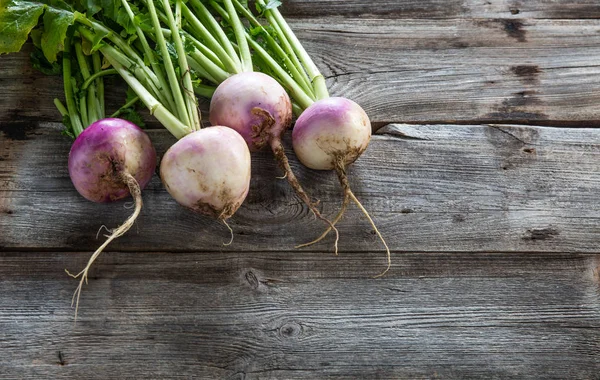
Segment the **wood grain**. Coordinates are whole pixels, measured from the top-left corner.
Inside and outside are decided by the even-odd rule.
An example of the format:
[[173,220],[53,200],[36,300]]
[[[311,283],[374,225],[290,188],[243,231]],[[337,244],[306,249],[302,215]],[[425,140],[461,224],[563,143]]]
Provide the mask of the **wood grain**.
[[527,18],[550,19],[591,19],[600,17],[600,4],[594,0],[490,0],[486,1],[474,0],[388,0],[367,2],[363,0],[285,0],[283,4],[282,11],[286,17],[308,17],[337,16],[371,18],[439,19],[462,18]]
[[[390,123],[514,123],[557,126],[599,126],[598,107],[600,100],[600,67],[596,58],[600,53],[600,20],[494,19],[392,19],[328,18],[295,18],[292,25],[326,77],[332,94],[351,98],[363,105],[377,128]],[[52,102],[53,97],[62,97],[60,77],[49,78],[33,72],[29,67],[27,54],[0,56],[0,88],[4,89],[0,101],[0,122],[29,121],[60,121]],[[115,105],[122,100],[123,91],[119,90],[109,98],[110,104]]]
[[[351,181],[357,195],[372,214],[394,251],[442,252],[576,252],[599,253],[600,219],[597,197],[600,192],[600,129],[573,129],[518,126],[394,125],[381,130],[365,154],[350,170]],[[93,204],[80,197],[73,188],[67,173],[68,139],[60,135],[57,123],[38,126],[2,128],[0,182],[0,248],[7,250],[92,250],[100,244],[95,237],[100,226],[116,227],[131,213],[124,204]],[[145,208],[135,227],[126,237],[115,242],[110,249],[125,251],[292,251],[294,246],[317,236],[323,228],[293,194],[286,182],[275,178],[279,173],[270,154],[265,152],[254,156],[251,190],[247,201],[230,222],[236,234],[234,244],[227,248],[221,244],[230,240],[227,228],[207,217],[196,215],[176,205],[156,176],[144,193]],[[342,201],[335,174],[303,169],[294,158],[292,164],[309,193],[320,200],[324,215],[334,215]],[[358,210],[352,207],[341,225],[341,252],[381,252],[382,247]],[[158,152],[164,152],[174,141],[166,131],[154,130],[149,132]],[[333,240],[329,239],[312,249],[331,250]],[[379,264],[383,265],[384,257],[381,253]]]
[[479,254],[430,254],[408,253],[396,257],[392,273],[382,280],[370,279],[373,259],[364,253],[335,257],[321,253],[258,252],[248,253],[114,253],[103,257],[95,268],[89,285],[85,288],[77,326],[73,327],[73,311],[68,303],[76,282],[64,274],[63,269],[83,266],[89,253],[0,253],[0,369],[3,379],[74,378],[110,379],[203,378],[246,379],[345,378],[399,378],[596,379],[600,369],[600,288],[597,275],[600,264],[600,255]]

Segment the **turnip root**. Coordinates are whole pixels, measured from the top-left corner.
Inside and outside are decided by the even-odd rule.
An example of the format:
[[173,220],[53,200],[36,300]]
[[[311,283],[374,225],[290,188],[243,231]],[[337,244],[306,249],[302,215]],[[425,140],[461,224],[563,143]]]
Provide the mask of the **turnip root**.
[[[391,265],[391,258],[390,251],[388,246],[369,214],[356,197],[350,187],[346,171],[347,166],[355,162],[367,148],[371,138],[372,130],[369,118],[365,111],[357,104],[349,99],[337,97],[321,99],[305,110],[298,119],[292,134],[293,148],[298,158],[305,166],[317,170],[335,170],[338,176],[344,191],[344,199],[341,210],[333,221],[334,225],[341,219],[350,200],[356,204],[368,219],[386,249],[388,257],[388,268],[377,277],[386,274]],[[300,247],[311,245],[323,239],[330,232],[329,228],[324,234],[315,241],[299,246]]]
[[122,119],[109,118],[97,121],[85,129],[77,138],[73,144],[70,152],[68,165],[70,177],[78,192],[87,199],[94,202],[111,202],[123,199],[131,195],[135,202],[134,211],[124,224],[112,231],[105,242],[96,250],[82,271],[73,277],[81,279],[73,299],[76,304],[76,314],[83,285],[87,280],[89,270],[94,261],[111,242],[124,234],[130,229],[141,212],[142,204],[141,190],[148,184],[156,168],[156,152],[147,134],[134,124]]
[[312,202],[293,172],[282,144],[282,137],[285,131],[291,126],[292,114],[291,100],[283,87],[271,77],[261,73],[247,72],[232,76],[219,85],[212,98],[210,109],[210,118],[211,124],[228,126],[241,134],[252,151],[257,151],[267,146],[272,150],[288,182],[299,197],[319,219],[328,224],[336,233],[335,251],[337,255],[337,230],[333,224],[321,215],[316,203]]

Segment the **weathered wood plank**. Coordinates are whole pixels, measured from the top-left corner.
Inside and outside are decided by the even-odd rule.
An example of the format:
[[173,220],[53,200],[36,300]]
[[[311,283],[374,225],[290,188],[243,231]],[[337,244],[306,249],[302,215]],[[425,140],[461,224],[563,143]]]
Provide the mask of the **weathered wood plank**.
[[529,18],[552,19],[588,19],[600,17],[600,4],[594,0],[580,0],[576,1],[562,0],[491,0],[487,1],[473,0],[388,0],[367,2],[363,0],[285,0],[281,11],[288,17],[311,17],[338,16],[372,18],[402,18],[433,19],[456,18]]
[[[351,180],[357,195],[371,212],[393,250],[428,252],[599,252],[600,218],[598,199],[600,192],[600,129],[572,129],[517,126],[395,125],[382,130],[386,135],[376,136],[368,151],[350,170]],[[101,225],[118,226],[129,214],[123,203],[109,205],[89,203],[74,191],[67,172],[68,140],[59,134],[58,125],[52,124],[24,130],[16,126],[3,128],[0,145],[0,248],[14,250],[91,250],[100,243],[94,238]],[[141,251],[283,251],[318,235],[323,226],[315,220],[294,196],[285,181],[276,179],[278,171],[269,153],[254,156],[251,191],[246,203],[230,222],[236,234],[232,247],[223,247],[229,236],[228,229],[209,218],[193,214],[175,204],[156,176],[144,193],[145,208],[134,230],[111,246],[112,250]],[[319,199],[325,215],[334,215],[340,205],[340,192],[335,175],[303,169],[294,158],[292,164],[310,194]],[[351,208],[340,226],[342,252],[381,251],[381,246],[356,208]],[[160,153],[174,141],[166,131],[154,130],[149,133]],[[332,249],[330,239],[314,248],[321,250]]]
[[[420,123],[459,122],[463,123],[492,122],[572,126],[600,125],[597,106],[600,102],[600,66],[596,57],[600,55],[600,20],[534,20],[472,19],[440,20],[315,18],[294,20],[292,25],[327,78],[333,94],[348,96],[363,105],[377,127],[393,122]],[[62,96],[60,78],[45,78],[28,68],[27,55],[0,56],[0,88],[4,89],[0,101],[0,122],[29,121],[60,121],[51,99]],[[122,92],[110,97],[111,105],[121,101]]]
[[381,280],[370,279],[374,260],[362,253],[335,257],[322,253],[204,253],[115,253],[102,257],[83,296],[77,327],[73,327],[73,312],[69,304],[75,281],[64,274],[63,269],[83,266],[89,254],[47,253],[0,253],[0,370],[3,379],[76,378],[214,378],[247,379],[332,378],[385,378],[596,379],[600,369],[600,286],[598,276],[600,256],[594,255],[478,254],[404,254],[396,258],[391,274]]

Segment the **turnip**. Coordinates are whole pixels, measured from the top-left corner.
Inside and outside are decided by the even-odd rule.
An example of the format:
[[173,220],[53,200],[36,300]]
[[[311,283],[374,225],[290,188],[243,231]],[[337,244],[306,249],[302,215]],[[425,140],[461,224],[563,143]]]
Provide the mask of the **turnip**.
[[[141,193],[152,177],[156,167],[156,152],[147,134],[132,122],[114,117],[105,118],[103,75],[116,74],[114,70],[101,70],[99,52],[92,53],[92,65],[88,64],[89,58],[84,55],[81,40],[73,39],[70,34],[65,41],[62,62],[66,108],[58,98],[55,103],[64,120],[67,127],[66,133],[76,138],[69,153],[68,168],[71,180],[79,194],[92,202],[107,203],[133,197],[135,206],[132,215],[120,226],[112,230],[103,244],[95,251],[82,271],[75,275],[69,274],[80,281],[73,298],[77,312],[83,284],[87,281],[89,270],[97,258],[110,243],[127,232],[133,225],[140,214],[143,205]],[[126,110],[132,111],[129,107],[133,102],[129,103],[117,111],[114,115],[122,113]],[[83,83],[78,83],[76,73],[80,73]],[[77,97],[74,89],[80,87]],[[75,58],[71,55],[74,46]]]
[[196,212],[208,215],[224,222],[236,212],[248,194],[251,174],[250,152],[242,136],[230,128],[219,126],[214,126],[190,134],[175,143],[165,154],[161,162],[160,172],[162,180],[171,196],[180,204]]
[[[235,10],[245,17],[255,29],[253,36],[245,35],[254,51],[255,61],[263,69],[269,72],[285,86],[295,102],[297,112],[301,113],[295,125],[292,135],[293,148],[300,161],[307,167],[317,170],[335,170],[344,191],[344,200],[340,211],[331,224],[335,225],[342,217],[350,201],[354,202],[365,215],[385,246],[388,264],[386,270],[377,277],[382,276],[391,268],[391,253],[384,239],[367,211],[352,192],[346,170],[367,149],[371,136],[371,123],[365,111],[353,101],[343,98],[330,98],[324,78],[275,5],[261,0],[257,0],[257,5],[268,21],[269,30],[238,0],[232,0],[235,6]],[[321,237],[314,241],[298,247],[311,245],[321,240],[331,231],[331,226]],[[227,12],[230,18],[235,19],[229,8]]]
[[[367,218],[388,252],[388,268],[381,275],[385,274],[391,265],[389,248],[369,214],[351,190],[346,171],[347,166],[355,162],[367,148],[371,138],[372,129],[369,117],[359,105],[349,99],[338,97],[320,99],[303,112],[296,122],[292,135],[293,147],[298,158],[307,167],[317,170],[335,170],[337,174],[344,191],[344,199],[341,211],[332,223],[335,224],[342,218],[350,199],[358,206]],[[320,238],[310,243],[298,247],[302,247],[314,244],[326,236],[329,231],[328,229]]]
[[68,165],[70,177],[78,192],[88,200],[101,203],[112,202],[132,196],[135,203],[134,212],[121,226],[113,230],[106,240],[94,253],[83,270],[73,277],[81,277],[80,283],[75,294],[77,306],[83,285],[87,280],[89,270],[93,263],[106,247],[115,239],[126,233],[133,225],[142,210],[142,200],[141,191],[149,182],[156,168],[156,152],[147,134],[134,124],[125,120],[112,118],[108,118],[97,121],[85,129],[77,138],[71,148]]
[[[316,203],[311,200],[296,177],[290,165],[282,143],[282,136],[291,125],[293,113],[291,99],[281,84],[271,77],[262,73],[253,72],[253,65],[251,53],[244,27],[236,11],[232,0],[224,0],[224,10],[216,2],[210,2],[223,16],[233,29],[239,53],[234,55],[234,61],[239,63],[235,68],[234,75],[220,83],[212,97],[210,108],[210,121],[212,125],[227,126],[237,131],[246,141],[251,151],[258,151],[268,146],[273,152],[287,180],[298,196],[318,218],[328,224],[337,234],[337,230],[331,222],[321,215]],[[225,36],[206,7],[199,0],[194,0],[190,3],[219,36]],[[184,4],[183,15],[189,17],[191,25],[197,25],[191,33],[210,40],[211,36],[204,32],[200,23]],[[225,38],[221,38],[221,43],[228,47],[218,50],[236,52],[232,44]],[[335,249],[337,254],[337,239],[336,237]]]

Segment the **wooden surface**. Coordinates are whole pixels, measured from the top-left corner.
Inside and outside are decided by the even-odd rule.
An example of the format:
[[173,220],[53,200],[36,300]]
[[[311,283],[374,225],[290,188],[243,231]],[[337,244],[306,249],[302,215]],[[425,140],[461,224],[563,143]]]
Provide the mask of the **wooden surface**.
[[[292,246],[315,237],[323,228],[290,191],[267,152],[253,157],[253,180],[248,200],[232,220],[234,245],[225,247],[230,235],[224,226],[176,206],[156,176],[144,193],[145,208],[133,231],[113,244],[93,269],[83,295],[78,325],[74,326],[70,298],[77,283],[63,272],[81,268],[99,243],[95,236],[101,225],[116,226],[129,214],[128,204],[96,205],[83,200],[72,187],[66,168],[69,142],[60,132],[51,98],[60,96],[60,79],[40,76],[28,66],[26,53],[0,57],[0,234],[0,379],[80,378],[116,379],[197,378],[256,379],[326,378],[487,379],[600,379],[600,64],[600,5],[597,1],[424,0],[380,1],[288,0],[283,9],[326,75],[333,94],[349,96],[364,105],[379,130],[366,154],[350,169],[353,188],[375,219],[393,250],[393,268],[384,279],[371,279],[385,267],[385,253],[363,217],[352,207],[340,226],[340,257],[333,256],[331,238],[309,249],[295,250]],[[291,163],[326,215],[334,214],[341,201],[334,175],[303,169],[294,158]],[[148,131],[160,154],[174,141],[164,130]],[[116,94],[108,101],[116,105],[123,93]]]

